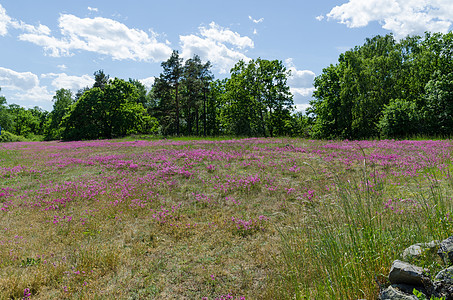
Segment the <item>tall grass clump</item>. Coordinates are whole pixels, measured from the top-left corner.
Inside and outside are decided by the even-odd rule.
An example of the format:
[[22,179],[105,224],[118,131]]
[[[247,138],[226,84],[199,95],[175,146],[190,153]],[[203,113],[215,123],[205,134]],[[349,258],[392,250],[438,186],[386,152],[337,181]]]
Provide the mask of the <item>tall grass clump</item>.
[[[335,175],[332,180],[336,188],[332,194],[327,195],[316,204],[306,208],[306,216],[302,221],[295,215],[290,226],[279,228],[282,242],[281,256],[274,259],[280,271],[270,278],[274,281],[269,293],[269,298],[302,299],[376,299],[380,290],[388,284],[387,276],[393,260],[400,259],[404,249],[414,243],[445,239],[453,233],[451,196],[447,192],[452,189],[448,169],[441,171],[430,168],[424,170],[423,175],[413,179],[390,177],[381,178],[373,175],[376,171],[375,166],[369,165],[365,158],[363,166],[348,176],[344,173]],[[443,266],[426,261],[422,267],[428,267],[434,272],[439,271]]]

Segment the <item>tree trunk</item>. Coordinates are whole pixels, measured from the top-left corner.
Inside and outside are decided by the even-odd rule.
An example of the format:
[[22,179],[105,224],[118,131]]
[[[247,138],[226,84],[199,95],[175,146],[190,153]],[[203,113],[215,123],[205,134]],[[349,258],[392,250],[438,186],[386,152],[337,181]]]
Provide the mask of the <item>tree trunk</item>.
[[272,109],[273,108],[269,107],[269,115],[271,122],[270,121],[268,126],[269,128],[270,137],[273,137],[273,131],[272,116]]
[[180,84],[176,83],[175,88],[175,93],[176,111],[176,128],[177,136],[181,135],[180,134],[180,128],[179,123],[180,115],[179,106],[178,93],[178,89],[179,85]]
[[206,114],[206,89],[204,89],[204,93],[203,106],[203,131],[205,138],[206,136],[206,130],[207,132],[206,123],[207,123],[206,116],[207,112]]
[[200,135],[199,134],[199,111],[197,106],[196,105],[195,111],[195,115],[196,121],[195,119],[196,125],[196,136]]

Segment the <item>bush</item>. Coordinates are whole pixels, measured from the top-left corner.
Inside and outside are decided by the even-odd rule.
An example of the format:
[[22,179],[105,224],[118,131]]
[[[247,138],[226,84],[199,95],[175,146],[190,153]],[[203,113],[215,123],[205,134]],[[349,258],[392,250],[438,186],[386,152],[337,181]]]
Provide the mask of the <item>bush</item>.
[[402,138],[420,133],[421,129],[419,123],[420,120],[416,104],[406,100],[398,99],[394,99],[387,105],[385,105],[381,118],[378,124],[379,131],[382,137],[388,138],[389,137],[393,137]]
[[24,137],[15,135],[7,131],[3,130],[1,132],[0,138],[0,142],[17,142],[26,141],[26,137],[25,139]]

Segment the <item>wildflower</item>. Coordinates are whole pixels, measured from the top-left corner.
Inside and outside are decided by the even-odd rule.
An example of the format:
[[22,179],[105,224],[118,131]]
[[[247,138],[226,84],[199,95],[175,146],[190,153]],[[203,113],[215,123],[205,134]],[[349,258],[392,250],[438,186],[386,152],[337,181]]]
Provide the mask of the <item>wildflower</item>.
[[30,289],[29,288],[25,288],[23,293],[24,297],[23,298],[24,300],[26,299],[30,299],[31,295]]

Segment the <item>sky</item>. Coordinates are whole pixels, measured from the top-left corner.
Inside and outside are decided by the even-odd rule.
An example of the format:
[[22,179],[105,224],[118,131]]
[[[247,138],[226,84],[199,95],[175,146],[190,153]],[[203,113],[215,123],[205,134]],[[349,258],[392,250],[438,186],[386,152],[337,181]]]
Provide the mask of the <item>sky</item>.
[[269,1],[265,0],[196,0],[150,1],[82,0],[73,1],[59,0],[0,0],[0,95],[5,96],[9,105],[13,103],[29,108],[36,106],[51,112],[56,89],[64,88],[71,89],[74,93],[79,89],[94,84],[94,72],[102,70],[112,78],[138,79],[149,89],[162,70],[161,63],[170,57],[172,50],[177,50],[184,59],[199,55],[203,61],[211,61],[215,78],[221,79],[229,76],[229,70],[241,59],[245,61],[258,58],[282,61],[292,74],[288,80],[297,110],[302,111],[308,107],[314,90],[313,79],[322,73],[323,68],[336,63],[340,54],[356,46],[363,45],[366,38],[392,33],[397,40],[415,34],[422,35],[426,31],[447,33],[453,27],[453,9],[452,0],[324,0],[320,1],[294,0]]

